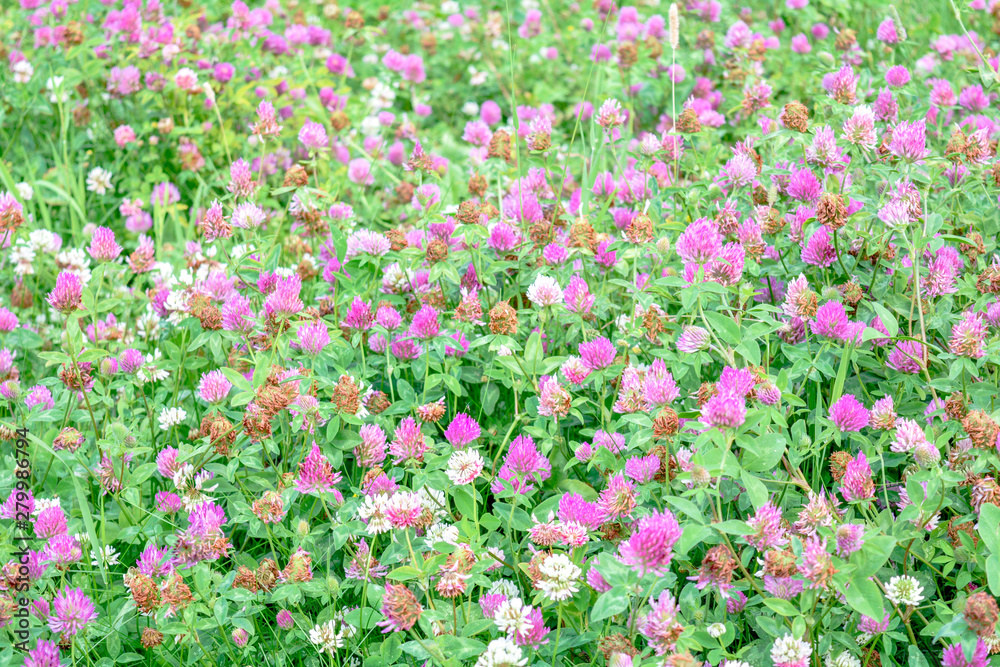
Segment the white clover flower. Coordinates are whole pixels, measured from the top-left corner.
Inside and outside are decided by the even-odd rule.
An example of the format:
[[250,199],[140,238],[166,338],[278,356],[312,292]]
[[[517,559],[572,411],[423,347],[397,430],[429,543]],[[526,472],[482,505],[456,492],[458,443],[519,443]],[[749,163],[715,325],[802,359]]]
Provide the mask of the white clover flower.
[[[158,362],[162,355],[161,351],[157,348],[154,352],[146,355],[145,365],[137,372],[137,376],[141,382],[160,381],[165,379],[169,376],[169,372],[159,367]],[[158,316],[155,322],[159,322]],[[140,327],[140,331],[144,330]]]
[[337,625],[336,621],[331,619],[324,624],[318,624],[311,630],[309,635],[311,643],[316,646],[319,652],[334,653],[336,649],[344,646],[344,638],[338,631]]
[[803,661],[808,658],[812,651],[810,644],[802,640],[796,638],[789,633],[774,641],[771,651],[771,658],[774,663],[792,663]]
[[174,426],[178,425],[186,419],[188,413],[182,408],[174,407],[172,408],[166,408],[162,410],[158,418],[161,430],[167,430]]
[[516,585],[512,581],[505,579],[500,579],[493,582],[488,590],[488,594],[493,595],[499,594],[512,598],[520,596]]
[[61,507],[61,501],[57,496],[51,499],[37,498],[35,500],[35,506],[32,514],[37,516],[44,510],[53,507]]
[[526,635],[532,630],[533,626],[529,616],[532,608],[524,603],[518,596],[506,600],[497,607],[493,620],[500,632],[510,635],[515,634]]
[[432,545],[441,542],[453,545],[457,545],[459,536],[458,528],[453,525],[442,523],[436,523],[428,528],[425,535],[425,540]]
[[391,530],[391,524],[386,514],[386,509],[387,497],[382,494],[375,494],[365,498],[364,504],[359,507],[358,512],[359,517],[367,523],[368,534],[377,535]]
[[725,634],[726,630],[726,624],[717,622],[712,624],[708,626],[707,631],[710,636],[714,638],[718,638]]
[[34,191],[31,185],[25,182],[18,182],[15,186],[20,196],[23,200],[28,201],[32,200],[33,198]]
[[893,604],[898,605],[915,606],[925,599],[923,595],[923,588],[914,577],[906,575],[892,577],[886,588],[885,595]]
[[118,552],[112,545],[107,545],[99,549],[95,550],[92,556],[92,563],[95,567],[99,567],[102,562],[107,566],[115,565],[119,563]]
[[843,651],[834,659],[829,652],[827,655],[824,662],[826,667],[861,667],[861,661],[856,657],[847,651]]
[[444,492],[425,486],[419,489],[415,494],[419,499],[423,507],[433,512],[436,518],[440,519],[444,519],[448,517],[446,497]]
[[570,598],[579,588],[577,581],[582,571],[566,554],[559,553],[548,556],[539,567],[541,577],[535,587],[542,591],[545,596],[552,601],[559,602]]
[[522,649],[509,638],[501,638],[490,642],[486,650],[477,660],[474,667],[507,667],[522,666],[527,664],[527,660],[523,655]]
[[65,102],[69,100],[69,93],[61,88],[65,77],[59,76],[47,78],[44,86],[49,92],[49,99],[52,104],[57,104],[61,102]]
[[485,461],[479,452],[475,450],[460,450],[453,453],[449,459],[446,474],[453,483],[457,485],[466,485],[471,483],[481,474],[485,464]]
[[14,79],[15,83],[24,84],[29,82],[33,75],[34,69],[31,63],[26,60],[21,60],[14,64],[11,68],[14,75]]
[[88,172],[86,183],[86,187],[88,191],[93,192],[99,195],[103,195],[110,191],[114,191],[112,180],[113,173],[101,167],[95,167]]

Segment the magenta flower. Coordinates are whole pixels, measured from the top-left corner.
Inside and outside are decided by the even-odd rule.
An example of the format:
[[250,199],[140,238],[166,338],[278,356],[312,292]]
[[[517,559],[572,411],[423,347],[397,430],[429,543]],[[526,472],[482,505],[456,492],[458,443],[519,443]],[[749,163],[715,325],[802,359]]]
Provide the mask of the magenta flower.
[[539,452],[532,438],[526,435],[516,437],[510,445],[509,449],[499,472],[491,485],[491,491],[496,494],[506,490],[512,490],[518,493],[524,493],[534,488],[533,484],[542,482],[551,476],[551,462]]
[[90,255],[95,261],[102,262],[108,262],[113,261],[118,258],[122,251],[122,248],[116,241],[114,232],[110,228],[104,227],[98,227],[93,233],[89,250]]
[[929,155],[930,151],[926,147],[926,122],[922,119],[912,123],[904,121],[899,122],[892,130],[892,138],[888,148],[890,153],[908,161],[918,161]]
[[230,169],[230,181],[227,187],[228,191],[232,193],[238,198],[247,198],[253,195],[257,187],[257,183],[252,177],[250,165],[244,159],[240,158],[231,164]]
[[644,484],[652,481],[660,469],[661,462],[658,456],[652,455],[646,456],[634,456],[630,457],[626,460],[624,472],[627,477],[640,484]]
[[221,307],[222,325],[223,330],[230,331],[238,331],[244,333],[248,333],[253,330],[254,325],[253,320],[256,316],[250,306],[250,302],[248,298],[242,295],[235,294]]
[[876,38],[881,41],[887,44],[892,45],[899,43],[901,39],[897,31],[895,23],[891,17],[887,17],[878,25],[876,33]]
[[944,667],[987,667],[989,664],[989,648],[982,639],[977,639],[977,643],[971,661],[966,660],[963,647],[961,643],[950,644],[943,652],[941,665]]
[[48,620],[49,628],[54,632],[72,637],[82,631],[88,623],[97,619],[97,614],[93,603],[87,595],[79,588],[71,589],[67,586],[55,596],[52,605],[52,612]]
[[860,550],[864,544],[864,526],[856,524],[843,524],[837,528],[836,532],[837,556],[845,559],[851,554]]
[[687,263],[705,264],[717,257],[722,250],[723,240],[715,225],[706,218],[701,218],[690,224],[687,228],[678,238],[676,244],[676,251],[683,261]]
[[276,317],[293,315],[302,310],[304,306],[299,296],[302,286],[301,279],[296,273],[290,276],[278,278],[273,291],[267,297],[264,302],[265,311],[270,315]]
[[410,334],[424,340],[428,340],[437,336],[440,331],[440,325],[438,319],[439,315],[437,310],[433,306],[425,305],[414,315],[409,332]]
[[64,314],[68,314],[82,307],[82,295],[83,285],[81,279],[75,274],[68,271],[61,271],[57,277],[55,286],[48,296],[47,301],[53,308]]
[[948,350],[955,355],[977,359],[984,356],[983,346],[988,332],[983,314],[971,311],[963,312],[961,320],[953,326]]
[[307,121],[300,130],[297,138],[308,151],[315,152],[328,146],[328,138],[325,128],[321,124],[311,121]]
[[903,86],[910,82],[910,74],[907,68],[902,65],[896,65],[888,69],[885,75],[885,82],[891,87],[898,88]]
[[317,495],[321,493],[334,491],[334,486],[341,481],[342,477],[339,472],[335,472],[327,459],[322,453],[318,445],[314,441],[311,451],[299,465],[296,487],[301,494]]
[[604,337],[600,337],[591,341],[585,342],[580,344],[578,349],[581,360],[586,367],[593,371],[599,370],[611,366],[614,362],[616,354],[616,350],[611,341]]
[[888,357],[887,362],[888,367],[903,373],[916,374],[920,372],[923,367],[924,361],[924,353],[923,346],[920,342],[911,340],[904,340],[897,343]]
[[809,239],[802,251],[801,256],[802,261],[808,264],[824,268],[831,266],[837,259],[836,249],[831,241],[829,229],[824,225],[819,228]]
[[719,429],[736,428],[743,424],[746,419],[746,406],[744,397],[729,392],[719,393],[711,397],[701,408],[701,421],[709,426],[718,427]]
[[649,516],[639,520],[634,531],[628,540],[619,544],[619,556],[622,562],[630,567],[642,576],[650,572],[662,577],[666,574],[673,557],[673,548],[683,532],[673,514],[668,509],[662,512],[656,511]]
[[655,601],[651,603],[651,611],[644,616],[639,626],[640,632],[649,642],[658,656],[664,655],[676,649],[676,641],[684,628],[677,620],[679,607],[672,593],[668,590],[663,590]]
[[751,535],[746,536],[747,543],[763,552],[772,547],[781,547],[787,544],[786,530],[782,525],[781,511],[769,500],[747,521],[750,528],[755,532]]
[[847,502],[874,498],[874,485],[871,469],[863,452],[859,452],[847,465],[841,483],[841,494]]
[[829,408],[829,417],[841,432],[850,432],[859,431],[869,424],[869,411],[851,394],[845,394]]
[[621,474],[617,473],[610,476],[607,487],[601,493],[598,500],[598,506],[603,513],[606,521],[616,521],[629,516],[636,504],[635,485]]
[[406,417],[394,431],[394,439],[388,448],[390,452],[394,457],[394,463],[414,461],[420,464],[429,448],[419,426],[412,417]]
[[465,413],[457,413],[444,433],[444,438],[454,449],[458,450],[463,449],[478,439],[481,434],[481,428],[477,421]]
[[24,660],[24,667],[60,667],[61,663],[61,656],[59,647],[56,643],[38,638],[35,648],[29,651]]
[[222,370],[214,370],[203,375],[200,381],[198,389],[200,398],[209,404],[216,405],[224,403],[232,387],[232,383],[228,379]]
[[306,324],[300,327],[296,333],[297,339],[297,345],[302,352],[310,358],[315,357],[330,343],[330,338],[327,326],[323,321],[318,321],[312,324]]
[[653,406],[662,406],[670,404],[680,396],[680,391],[676,384],[673,375],[667,370],[663,359],[656,359],[646,373],[644,389],[646,402]]

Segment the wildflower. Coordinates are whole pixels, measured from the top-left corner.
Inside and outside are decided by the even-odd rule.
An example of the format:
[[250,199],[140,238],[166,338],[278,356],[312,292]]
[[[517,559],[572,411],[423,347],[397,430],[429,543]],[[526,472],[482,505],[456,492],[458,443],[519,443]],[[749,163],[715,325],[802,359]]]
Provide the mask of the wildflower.
[[695,326],[683,326],[681,334],[677,342],[677,351],[689,354],[708,349],[710,341],[710,335],[709,331],[701,327]]
[[796,638],[789,633],[775,640],[771,649],[770,656],[776,667],[804,667],[807,663],[808,659],[812,652],[812,648],[808,642]]
[[712,222],[705,218],[701,218],[690,224],[687,228],[678,238],[676,242],[676,251],[684,262],[702,265],[707,263],[719,255],[722,249],[722,238]]
[[877,142],[877,131],[875,127],[875,113],[869,105],[858,105],[854,110],[852,115],[843,125],[843,136],[849,142],[870,151],[875,150]]
[[651,572],[661,576],[667,572],[673,557],[673,547],[679,539],[682,531],[674,515],[668,509],[661,512],[655,512],[649,516],[639,520],[636,529],[627,541],[619,545],[619,555],[622,562],[636,570],[641,576]]
[[499,472],[491,485],[491,491],[496,494],[508,488],[520,493],[533,489],[533,482],[542,482],[551,476],[551,462],[539,452],[532,438],[528,436],[523,435],[515,438],[510,447]]
[[458,450],[462,449],[474,442],[481,436],[481,429],[477,421],[465,413],[458,413],[453,419],[444,433],[445,440],[454,448]]
[[334,471],[330,463],[314,441],[310,452],[299,465],[296,487],[300,493],[318,495],[325,492],[335,492],[334,486],[341,481],[342,477],[339,472]]
[[98,227],[93,233],[89,250],[90,255],[95,261],[102,262],[108,262],[113,261],[118,258],[122,251],[122,247],[116,242],[114,232],[110,229],[106,227]]
[[522,650],[515,642],[508,638],[500,638],[490,642],[485,650],[476,661],[474,667],[522,667],[528,664],[528,660],[524,655]]
[[606,130],[611,130],[624,124],[626,118],[620,104],[616,99],[610,98],[601,105],[596,118],[596,122]]
[[902,121],[892,128],[892,137],[888,148],[890,153],[908,161],[919,161],[931,153],[926,147],[926,128],[924,119],[911,123]]
[[642,619],[639,626],[640,633],[647,638],[657,655],[664,655],[675,650],[677,640],[685,628],[678,622],[679,610],[676,600],[669,590],[664,590],[651,605],[651,610]]
[[885,588],[885,594],[887,599],[895,605],[915,606],[925,599],[923,595],[923,588],[915,578],[906,575],[892,577]]
[[550,277],[543,275],[539,275],[527,291],[527,296],[531,303],[537,307],[543,308],[557,304],[563,301],[563,293],[556,280]]
[[846,394],[831,406],[829,412],[829,417],[841,432],[859,431],[869,424],[869,411],[851,394]]
[[104,195],[110,190],[114,189],[112,183],[112,173],[107,170],[100,167],[95,167],[88,172],[86,183],[87,190],[99,195]]
[[161,430],[168,430],[172,427],[180,424],[187,418],[187,413],[183,408],[175,407],[170,408],[164,408],[159,415],[158,420]]
[[203,375],[199,383],[198,391],[201,399],[210,404],[217,405],[225,402],[229,392],[232,388],[232,384],[221,370],[215,370]]
[[82,308],[82,298],[83,284],[79,276],[68,271],[61,271],[57,277],[55,286],[46,299],[49,305],[60,312],[67,315],[75,310]]
[[977,641],[971,662],[966,660],[964,650],[962,643],[958,643],[952,644],[945,648],[942,655],[941,667],[986,667],[989,663],[989,656],[991,652],[986,642],[985,643],[980,637]]
[[920,372],[924,365],[924,347],[919,341],[907,340],[897,342],[887,360],[887,366],[900,372],[905,373],[916,374]]
[[579,345],[578,350],[582,363],[588,368],[593,371],[600,370],[608,367],[614,363],[616,352],[614,345],[607,338],[599,337],[591,341],[584,342]]
[[52,612],[48,620],[49,628],[54,632],[67,635],[71,637],[81,632],[88,623],[97,619],[97,615],[94,605],[87,595],[79,588],[71,589],[67,586],[55,595],[52,605]]
[[571,407],[571,397],[569,393],[561,387],[557,379],[553,377],[549,377],[540,381],[540,389],[538,411],[539,415],[558,418],[567,416]]
[[987,591],[979,590],[967,598],[963,614],[967,624],[980,638],[988,638],[994,634],[1000,610],[995,599]]
[[510,635],[517,634],[526,634],[531,631],[532,625],[530,618],[531,606],[527,605],[518,597],[503,600],[492,615],[493,620],[500,632]]
[[429,449],[419,427],[413,418],[407,416],[394,431],[394,439],[389,447],[389,451],[395,458],[395,462],[412,461],[419,463],[423,461],[424,455]]
[[746,403],[744,397],[728,392],[715,394],[701,407],[701,419],[705,424],[723,429],[730,428],[737,428],[746,421]]
[[424,609],[417,600],[414,594],[405,586],[401,584],[391,584],[387,583],[384,590],[382,612],[384,619],[377,624],[382,630],[383,634],[390,632],[397,632],[410,630],[416,623]]
[[863,452],[859,452],[857,456],[852,458],[847,464],[841,482],[841,493],[846,501],[866,500],[874,497],[874,485],[871,469]]
[[311,121],[307,121],[300,130],[298,136],[299,141],[308,150],[312,152],[316,152],[328,146],[328,139],[325,128],[321,124]]
[[846,559],[849,555],[856,552],[861,549],[864,543],[864,526],[856,524],[843,524],[837,528],[835,535],[836,537],[836,552],[838,557]]
[[987,330],[983,314],[971,311],[967,311],[962,314],[962,319],[953,326],[948,350],[954,354],[975,359],[984,356],[983,345],[987,335]]
[[461,450],[453,453],[449,459],[446,474],[452,482],[457,485],[464,485],[472,483],[482,472],[485,462],[482,456],[476,450]]

